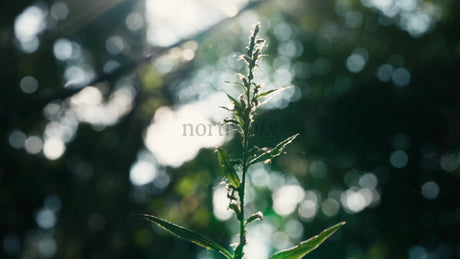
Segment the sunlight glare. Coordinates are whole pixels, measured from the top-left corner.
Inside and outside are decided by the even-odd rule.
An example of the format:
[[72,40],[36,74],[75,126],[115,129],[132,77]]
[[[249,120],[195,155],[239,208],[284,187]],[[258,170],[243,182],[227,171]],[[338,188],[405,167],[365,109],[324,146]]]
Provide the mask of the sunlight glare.
[[66,148],[62,140],[58,138],[49,138],[51,139],[46,139],[43,146],[43,152],[46,158],[50,160],[55,160],[62,156]]
[[148,26],[147,35],[147,41],[153,45],[165,46],[173,44],[183,38],[198,32],[226,17],[234,17],[243,4],[247,3],[247,0],[238,0],[234,1],[228,0],[215,1],[197,0],[191,0],[187,1],[175,0],[164,1],[160,0],[146,0],[146,18]]
[[363,210],[367,207],[372,207],[378,205],[380,201],[380,196],[379,192],[373,189],[361,188],[355,187],[351,187],[351,188],[341,193],[340,197],[340,201],[344,209],[347,213],[352,214],[357,213]]
[[286,185],[277,190],[273,195],[273,208],[277,214],[283,216],[288,215],[294,212],[299,202],[301,202],[305,196],[304,191],[300,186],[296,185]]
[[15,33],[17,39],[22,42],[26,42],[31,40],[44,30],[46,26],[45,17],[45,12],[40,8],[36,6],[30,6],[24,10],[21,14],[17,16],[14,27]]
[[244,251],[247,258],[256,259],[264,259],[268,258],[270,249],[271,237],[275,230],[273,225],[266,221],[262,221],[261,223],[253,224],[248,226],[247,238],[248,244],[245,246]]
[[129,175],[131,183],[136,186],[141,186],[149,183],[152,182],[157,174],[155,167],[150,161],[146,161],[142,160],[138,161],[134,164],[133,165],[130,170],[130,175]]
[[233,214],[232,210],[228,209],[228,205],[229,201],[227,197],[227,191],[225,186],[221,185],[214,190],[213,195],[213,212],[217,219],[222,220],[220,221],[225,221],[229,219],[233,216]]
[[153,124],[151,124],[147,130],[145,141],[147,147],[154,155],[160,164],[178,167],[183,163],[192,159],[196,156],[201,148],[209,148],[218,146],[222,144],[228,132],[226,128],[217,124],[213,124],[208,118],[212,113],[205,101],[183,106],[174,111],[167,107],[162,107],[157,110],[155,114]]
[[91,86],[86,87],[70,99],[71,110],[74,111],[79,121],[89,123],[96,126],[103,126],[112,125],[118,122],[118,120],[132,109],[133,100],[135,95],[135,89],[129,84],[123,84],[110,95],[108,102],[104,102],[101,90],[95,87]]

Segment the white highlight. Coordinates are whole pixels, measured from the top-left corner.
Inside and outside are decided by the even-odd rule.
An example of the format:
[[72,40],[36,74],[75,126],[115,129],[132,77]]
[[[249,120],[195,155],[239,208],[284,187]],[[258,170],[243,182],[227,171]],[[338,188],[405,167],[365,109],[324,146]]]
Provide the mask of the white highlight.
[[206,28],[222,19],[236,15],[239,8],[248,0],[224,0],[218,1],[196,0],[180,1],[182,0],[170,0],[166,1],[160,0],[146,0],[146,19],[149,27],[147,33],[147,40],[153,45],[159,45],[164,46],[172,44],[183,38]]
[[62,140],[58,138],[51,138],[44,141],[43,152],[46,158],[50,159],[51,160],[55,160],[61,157],[66,149],[64,144]]
[[222,220],[220,221],[225,221],[231,218],[233,214],[234,213],[230,210],[228,208],[229,199],[227,197],[227,191],[225,186],[219,186],[214,190],[213,195],[213,212],[217,219]]
[[305,196],[304,190],[300,186],[296,185],[286,185],[277,190],[273,195],[273,208],[277,214],[282,215],[288,215],[295,211],[298,204]]
[[138,161],[132,165],[129,176],[131,181],[133,185],[140,186],[147,184],[151,182],[155,179],[155,177],[157,174],[155,166],[151,162],[147,161],[141,161]]
[[218,146],[223,143],[227,133],[226,129],[213,123],[207,118],[212,115],[207,115],[211,109],[214,110],[218,105],[214,106],[213,102],[208,100],[203,102],[183,106],[174,111],[167,107],[161,107],[156,111],[153,122],[147,130],[145,141],[146,146],[150,150],[161,165],[167,165],[175,167],[179,167],[183,163],[192,159],[196,156],[201,148],[209,148]]

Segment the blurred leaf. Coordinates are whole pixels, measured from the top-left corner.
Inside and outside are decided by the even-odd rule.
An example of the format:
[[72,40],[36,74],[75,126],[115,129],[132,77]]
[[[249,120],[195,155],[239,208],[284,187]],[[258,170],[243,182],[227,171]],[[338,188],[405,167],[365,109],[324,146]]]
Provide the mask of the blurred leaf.
[[261,93],[256,96],[256,100],[258,100],[261,98],[267,97],[266,98],[268,99],[266,99],[258,105],[262,105],[266,103],[275,96],[279,94],[283,91],[287,89],[292,88],[292,86],[285,86],[280,88],[272,90],[271,90],[264,92]]
[[303,242],[298,245],[288,249],[280,251],[271,256],[269,259],[299,259],[301,258],[315,249],[334,233],[342,226],[346,223],[345,222],[341,222],[323,231],[319,234]]
[[250,161],[250,164],[252,164],[263,161],[268,160],[270,160],[277,156],[279,156],[287,145],[293,141],[299,134],[296,134],[279,143],[278,145],[271,149],[269,149],[255,158]]
[[218,244],[211,240],[201,235],[186,228],[174,224],[152,215],[143,214],[142,216],[151,222],[166,230],[176,236],[180,238],[196,244],[207,249],[216,251],[222,254],[228,259],[233,259],[232,254],[227,250]]
[[241,87],[243,90],[246,90],[244,85],[238,82],[228,81],[223,81],[226,83],[233,84],[233,85]]
[[259,212],[256,213],[252,215],[247,219],[245,224],[247,225],[248,224],[256,220],[262,220],[264,217],[263,213],[259,211]]
[[240,186],[240,181],[236,173],[234,168],[230,162],[227,154],[225,150],[219,148],[217,149],[218,153],[218,156],[219,162],[225,176],[232,185],[237,188]]

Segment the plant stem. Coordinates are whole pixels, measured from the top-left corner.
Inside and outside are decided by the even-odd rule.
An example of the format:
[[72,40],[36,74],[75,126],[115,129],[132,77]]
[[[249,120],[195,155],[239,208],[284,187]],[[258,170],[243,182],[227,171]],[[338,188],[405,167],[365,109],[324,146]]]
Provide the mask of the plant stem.
[[249,126],[245,131],[243,137],[243,161],[242,178],[242,182],[239,189],[239,193],[241,208],[240,219],[239,217],[240,225],[240,242],[237,249],[238,252],[235,259],[241,259],[243,255],[243,249],[246,243],[246,235],[245,220],[245,216],[244,212],[245,206],[244,199],[245,201],[245,187],[247,170],[249,166],[249,156],[248,152],[249,148]]
[[[251,87],[254,76],[254,69],[259,58],[259,52],[255,53],[256,43],[256,38],[259,31],[259,25],[256,25],[251,36],[247,54],[248,74],[245,81],[243,80],[246,95],[245,100],[243,96],[241,102],[244,107],[244,113],[243,117],[244,125],[242,128],[242,142],[243,152],[242,175],[242,181],[240,186],[238,189],[238,193],[240,200],[240,212],[238,218],[240,222],[240,241],[235,251],[235,259],[242,259],[244,254],[243,249],[246,244],[246,233],[245,208],[245,192],[246,176],[249,166],[249,140],[251,135],[250,132],[253,116],[252,112],[256,105],[253,106],[253,100],[251,97]],[[257,94],[255,89],[253,95]],[[260,49],[256,50],[260,52]]]
[[237,249],[238,252],[235,259],[241,259],[244,254],[243,249],[246,244],[246,239],[245,216],[245,192],[246,176],[249,166],[249,144],[250,132],[251,120],[252,102],[250,97],[251,89],[250,87],[252,82],[253,74],[253,68],[250,67],[249,70],[248,81],[246,95],[247,105],[245,113],[245,126],[243,129],[243,158],[242,179],[242,183],[239,189],[239,194],[241,210],[239,221],[240,221],[240,242]]

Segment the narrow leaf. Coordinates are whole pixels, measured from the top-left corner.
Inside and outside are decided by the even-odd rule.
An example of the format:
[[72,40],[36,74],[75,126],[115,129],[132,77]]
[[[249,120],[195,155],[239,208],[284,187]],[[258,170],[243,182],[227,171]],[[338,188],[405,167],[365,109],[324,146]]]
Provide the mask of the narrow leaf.
[[288,249],[280,251],[271,256],[269,259],[299,259],[303,257],[315,249],[334,233],[342,226],[346,223],[345,222],[341,222],[323,231],[319,234],[303,242],[298,245]]
[[237,120],[239,125],[243,128],[244,128],[244,121],[243,117],[244,113],[244,109],[243,105],[231,96],[227,94],[228,97],[234,106],[234,114]]
[[227,107],[223,106],[220,106],[218,107],[228,111],[232,112],[233,110]]
[[222,254],[228,259],[233,259],[232,254],[227,250],[218,244],[211,240],[201,235],[186,228],[174,224],[152,215],[143,214],[142,216],[147,220],[157,225],[167,231],[180,238],[196,244],[207,249],[216,251]]
[[221,167],[225,176],[228,180],[234,187],[238,188],[240,184],[240,181],[236,173],[234,168],[230,162],[227,154],[225,150],[219,148],[217,149],[218,153],[218,159]]
[[245,225],[247,225],[252,222],[256,220],[262,220],[264,217],[263,213],[259,211],[259,212],[256,213],[252,215],[246,220]]
[[255,97],[257,100],[261,98],[267,97],[260,105],[267,103],[269,100],[283,91],[292,87],[293,86],[287,86],[272,90],[271,90],[264,92],[261,93]]
[[277,156],[279,156],[287,145],[291,143],[299,134],[296,134],[279,143],[278,145],[271,149],[269,149],[260,155],[250,161],[250,164],[252,164],[263,161],[268,160],[270,160]]
[[234,109],[237,110],[242,110],[243,107],[242,107],[241,103],[236,100],[236,99],[231,96],[232,95],[227,94],[227,95],[229,99],[232,103],[234,105]]
[[245,86],[242,84],[238,82],[228,81],[223,81],[226,83],[232,84],[240,87],[244,90],[245,90]]
[[233,84],[241,86],[243,86],[241,83],[233,81],[230,81],[226,80],[225,82],[224,80],[224,83]]

